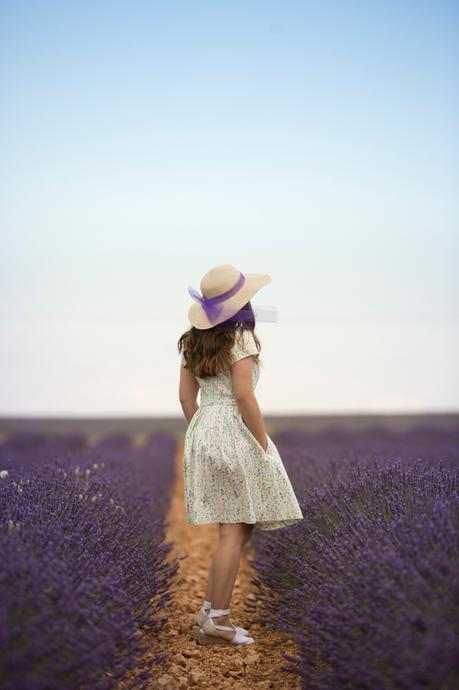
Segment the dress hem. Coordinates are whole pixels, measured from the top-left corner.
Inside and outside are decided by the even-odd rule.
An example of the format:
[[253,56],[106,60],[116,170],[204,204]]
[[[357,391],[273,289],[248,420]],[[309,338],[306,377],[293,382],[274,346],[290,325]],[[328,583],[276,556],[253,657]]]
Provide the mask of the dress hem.
[[189,524],[196,525],[219,524],[231,524],[240,522],[251,525],[263,531],[269,531],[293,525],[298,522],[302,521],[305,517],[297,517],[295,518],[290,518],[275,520],[271,520],[252,522],[247,522],[243,520],[224,520],[214,519],[205,521],[195,522],[189,519],[185,520]]

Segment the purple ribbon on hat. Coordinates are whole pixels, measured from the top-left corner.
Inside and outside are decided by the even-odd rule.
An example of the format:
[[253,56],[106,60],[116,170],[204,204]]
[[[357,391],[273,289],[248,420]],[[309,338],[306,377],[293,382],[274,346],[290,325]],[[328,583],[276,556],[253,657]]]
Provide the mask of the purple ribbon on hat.
[[202,295],[192,287],[187,287],[192,298],[197,301],[200,302],[205,312],[209,322],[211,322],[218,318],[224,307],[224,305],[219,304],[226,300],[238,292],[245,282],[245,277],[241,272],[238,280],[232,288],[224,293],[213,297],[206,297]]

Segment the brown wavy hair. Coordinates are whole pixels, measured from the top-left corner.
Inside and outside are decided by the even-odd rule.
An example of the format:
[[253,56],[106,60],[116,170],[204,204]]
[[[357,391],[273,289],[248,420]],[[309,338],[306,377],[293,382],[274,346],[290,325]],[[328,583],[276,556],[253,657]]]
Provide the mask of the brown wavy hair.
[[[185,361],[185,367],[196,376],[204,379],[228,371],[233,363],[231,351],[236,342],[240,344],[244,329],[251,331],[258,351],[262,348],[260,342],[254,331],[255,325],[255,317],[249,300],[238,313],[227,320],[208,329],[198,329],[192,326],[182,334],[177,343],[178,352],[183,354]],[[258,367],[263,364],[257,356],[254,360]]]

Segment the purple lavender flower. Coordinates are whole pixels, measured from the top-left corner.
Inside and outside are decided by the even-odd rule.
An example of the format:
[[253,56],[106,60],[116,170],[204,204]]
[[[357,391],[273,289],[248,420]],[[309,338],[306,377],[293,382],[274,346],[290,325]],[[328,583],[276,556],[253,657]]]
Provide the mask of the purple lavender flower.
[[456,429],[441,431],[423,428],[396,434],[378,428],[355,434],[337,428],[316,434],[283,431],[274,436],[300,501],[305,521],[268,534],[255,531],[253,541],[257,554],[253,562],[257,572],[253,581],[264,604],[262,620],[294,635],[300,656],[284,655],[289,664],[283,668],[301,676],[303,690],[319,690],[340,688],[417,690],[430,688],[449,690],[459,686],[459,642],[457,637],[459,581],[459,435]]
[[[23,690],[52,688],[101,690],[114,687],[127,670],[137,666],[143,651],[142,636],[146,632],[153,641],[167,620],[157,612],[170,600],[169,584],[179,566],[165,559],[172,546],[164,542],[164,518],[174,475],[175,437],[162,434],[150,439],[147,447],[134,449],[119,443],[119,436],[97,448],[87,448],[72,436],[67,447],[64,439],[52,439],[40,444],[16,441],[0,445],[0,468],[8,473],[0,482],[0,685],[3,690]],[[156,652],[146,664],[146,672],[164,658]]]

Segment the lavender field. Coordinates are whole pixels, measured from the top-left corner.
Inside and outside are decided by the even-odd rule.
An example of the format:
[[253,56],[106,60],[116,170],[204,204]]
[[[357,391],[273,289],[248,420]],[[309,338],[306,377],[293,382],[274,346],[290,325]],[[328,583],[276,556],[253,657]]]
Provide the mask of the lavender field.
[[[254,591],[261,602],[262,622],[295,638],[298,654],[283,654],[284,670],[299,678],[303,690],[347,689],[372,690],[452,690],[459,687],[459,429],[452,425],[449,430],[426,425],[408,429],[390,429],[380,425],[352,430],[344,425],[306,431],[283,424],[272,434],[302,507],[304,522],[272,532],[253,532]],[[165,541],[165,519],[175,478],[176,433],[155,431],[142,446],[133,445],[133,434],[111,431],[89,447],[87,434],[67,432],[54,437],[41,431],[20,432],[0,444],[0,687],[4,690],[101,690],[115,688],[123,678],[123,688],[148,686],[158,667],[169,659],[156,648],[156,640],[167,622],[160,609],[169,602],[179,564],[168,557],[171,545]],[[142,668],[132,681],[125,680],[127,671]],[[263,638],[256,646],[263,657]]]
[[428,427],[394,433],[379,427],[355,433],[337,427],[318,434],[286,429],[273,435],[297,494],[305,519],[299,525],[269,533],[255,532],[254,537],[256,577],[252,580],[263,602],[265,622],[294,636],[300,652],[295,656],[285,654],[286,669],[299,676],[303,690],[354,688],[361,690],[452,690],[459,685],[459,429],[443,431]]
[[0,445],[0,683],[2,690],[41,690],[46,688],[102,690],[113,688],[129,669],[136,668],[146,648],[142,640],[148,634],[150,655],[142,663],[146,678],[164,656],[155,653],[153,640],[162,628],[165,619],[155,614],[170,598],[169,585],[177,570],[177,563],[165,561],[171,545],[164,543],[164,520],[175,471],[176,437],[168,433],[153,433],[142,447],[133,447],[128,434],[110,434],[89,448],[84,435],[76,433],[50,439],[45,434],[29,432],[13,435]]

